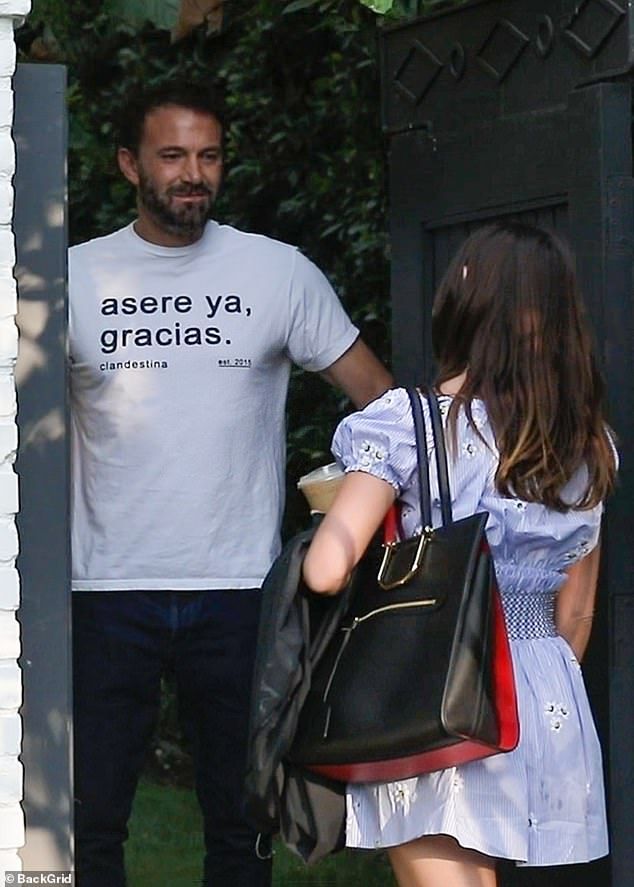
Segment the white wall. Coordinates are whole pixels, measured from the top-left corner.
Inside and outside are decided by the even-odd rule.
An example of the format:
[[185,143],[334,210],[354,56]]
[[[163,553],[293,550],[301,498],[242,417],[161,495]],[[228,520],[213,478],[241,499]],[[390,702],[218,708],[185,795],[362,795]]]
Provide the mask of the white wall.
[[22,696],[21,674],[17,662],[20,650],[19,630],[16,614],[19,602],[19,580],[15,565],[18,547],[15,517],[18,507],[18,487],[13,465],[17,445],[16,402],[13,370],[17,354],[18,338],[15,324],[16,304],[16,287],[13,275],[15,259],[14,241],[11,225],[13,210],[13,179],[15,155],[11,132],[13,113],[13,98],[11,78],[15,68],[15,48],[13,28],[30,10],[30,0],[0,0],[0,877],[5,870],[19,870],[22,866],[16,850],[24,843],[24,819],[20,803],[22,796],[22,768],[18,757],[21,746],[21,721],[18,712]]

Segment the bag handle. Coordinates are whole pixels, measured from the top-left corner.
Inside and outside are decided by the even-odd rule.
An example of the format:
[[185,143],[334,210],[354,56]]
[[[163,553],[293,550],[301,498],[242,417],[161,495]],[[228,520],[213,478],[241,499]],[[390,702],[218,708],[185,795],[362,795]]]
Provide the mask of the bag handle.
[[[397,579],[388,579],[393,552],[397,547],[395,536],[394,505],[390,510],[384,521],[384,552],[377,578],[378,584],[385,590],[390,590],[406,583],[417,572],[421,562],[427,541],[433,535],[429,464],[427,448],[426,426],[421,399],[421,394],[417,388],[409,387],[405,389],[409,397],[413,419],[417,456],[417,473],[419,485],[422,532],[418,540],[416,552],[413,562],[408,571]],[[425,393],[429,405],[435,449],[441,505],[442,523],[446,525],[452,522],[451,501],[449,490],[447,460],[441,416],[435,394],[427,389]]]
[[440,495],[442,518],[443,525],[447,525],[453,522],[452,513],[451,496],[449,483],[447,455],[444,431],[437,397],[433,389],[427,389],[425,393],[428,402],[435,446],[436,461]]
[[[419,390],[408,386],[407,393],[410,401],[414,423],[417,453],[421,516],[423,527],[431,527],[431,498],[425,422]],[[430,389],[425,389],[425,395],[429,408],[434,443],[442,519],[443,526],[452,523],[452,509],[449,483],[447,455],[441,415],[436,394]]]
[[423,529],[432,527],[431,508],[431,499],[429,475],[429,464],[427,450],[426,432],[425,421],[418,389],[409,386],[406,390],[409,398],[413,417],[417,454],[417,461],[420,501],[420,510]]

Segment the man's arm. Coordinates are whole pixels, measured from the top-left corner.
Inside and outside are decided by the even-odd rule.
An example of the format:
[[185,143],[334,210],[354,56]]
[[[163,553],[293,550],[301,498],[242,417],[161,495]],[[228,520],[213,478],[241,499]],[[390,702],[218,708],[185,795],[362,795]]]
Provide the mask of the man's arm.
[[389,388],[393,386],[393,380],[392,376],[363,341],[359,337],[345,353],[322,372],[322,376],[331,384],[342,389],[358,408],[363,408],[366,404],[380,396]]

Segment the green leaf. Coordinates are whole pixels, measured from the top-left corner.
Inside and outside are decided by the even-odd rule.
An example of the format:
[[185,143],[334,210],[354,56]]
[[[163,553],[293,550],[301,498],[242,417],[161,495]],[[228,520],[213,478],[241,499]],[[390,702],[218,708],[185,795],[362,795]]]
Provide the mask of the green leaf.
[[109,12],[119,15],[124,21],[137,25],[150,22],[160,29],[169,30],[173,27],[177,20],[180,6],[179,0],[109,0],[108,5]]
[[393,6],[394,0],[361,0],[362,3],[373,11],[379,14],[385,14],[391,10]]
[[293,0],[293,2],[289,3],[282,11],[283,14],[287,14],[296,12],[316,5],[320,0]]

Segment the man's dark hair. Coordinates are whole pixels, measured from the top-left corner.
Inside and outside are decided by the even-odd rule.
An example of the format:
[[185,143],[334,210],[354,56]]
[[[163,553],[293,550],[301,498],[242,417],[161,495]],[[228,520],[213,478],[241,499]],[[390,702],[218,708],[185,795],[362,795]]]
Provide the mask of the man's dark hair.
[[137,155],[142,138],[145,121],[148,114],[157,109],[168,106],[176,106],[212,116],[221,124],[224,138],[225,126],[224,105],[221,96],[212,85],[182,81],[170,81],[151,88],[138,90],[132,94],[118,117],[116,126],[117,136],[117,147],[124,147]]

